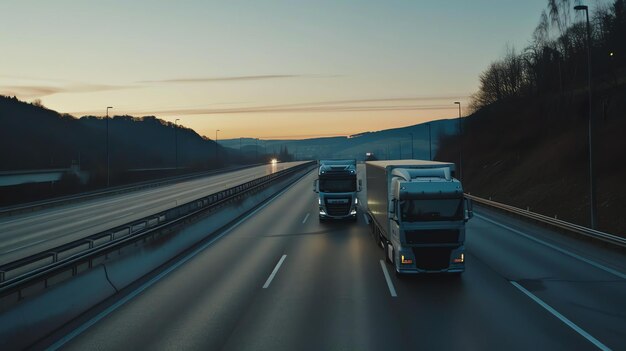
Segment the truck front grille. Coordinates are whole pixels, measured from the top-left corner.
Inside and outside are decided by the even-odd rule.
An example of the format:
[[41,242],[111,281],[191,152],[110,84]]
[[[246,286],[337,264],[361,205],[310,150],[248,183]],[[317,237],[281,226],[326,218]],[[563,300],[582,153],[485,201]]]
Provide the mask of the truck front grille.
[[350,199],[345,198],[337,199],[325,199],[325,203],[326,209],[327,214],[333,216],[348,216],[351,206]]
[[450,255],[453,248],[429,247],[425,247],[421,248],[411,248],[415,256],[415,261],[416,267],[420,269],[431,270],[436,271],[444,269],[449,267],[450,261]]
[[451,244],[458,243],[459,239],[459,230],[453,229],[433,229],[429,230],[413,230],[405,231],[406,244]]

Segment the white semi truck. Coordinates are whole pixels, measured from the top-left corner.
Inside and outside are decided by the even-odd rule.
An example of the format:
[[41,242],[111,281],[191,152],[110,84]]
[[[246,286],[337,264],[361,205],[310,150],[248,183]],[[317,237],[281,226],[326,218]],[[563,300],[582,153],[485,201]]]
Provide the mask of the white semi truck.
[[358,201],[357,194],[360,190],[361,184],[361,180],[357,181],[357,173],[356,160],[319,160],[318,178],[314,182],[314,191],[319,194],[318,200],[319,208],[319,217],[321,221],[328,219],[349,219],[356,220]]
[[455,168],[453,163],[415,160],[391,160],[387,161],[372,161],[366,162],[367,213],[374,236],[386,252],[387,261],[393,265],[397,274],[436,273],[462,273],[465,268],[464,246],[465,236],[465,224],[472,216],[471,201],[463,197],[463,189],[460,181],[453,177]]

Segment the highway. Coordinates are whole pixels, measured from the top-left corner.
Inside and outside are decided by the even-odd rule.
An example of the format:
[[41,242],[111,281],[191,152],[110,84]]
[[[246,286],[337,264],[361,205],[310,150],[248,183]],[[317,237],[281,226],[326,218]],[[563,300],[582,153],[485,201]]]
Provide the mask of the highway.
[[169,267],[138,283],[36,345],[70,350],[187,349],[210,350],[494,350],[626,350],[626,260],[621,253],[551,232],[545,229],[478,207],[467,228],[466,253],[467,271],[460,277],[437,276],[397,277],[370,235],[362,212],[357,222],[319,223],[317,216],[317,199],[310,186],[316,175],[310,173],[279,196]]
[[147,216],[246,182],[302,163],[303,162],[293,162],[264,165],[185,181],[155,188],[144,189],[122,194],[107,196],[24,214],[0,218],[0,264],[4,264],[20,258],[46,250]]

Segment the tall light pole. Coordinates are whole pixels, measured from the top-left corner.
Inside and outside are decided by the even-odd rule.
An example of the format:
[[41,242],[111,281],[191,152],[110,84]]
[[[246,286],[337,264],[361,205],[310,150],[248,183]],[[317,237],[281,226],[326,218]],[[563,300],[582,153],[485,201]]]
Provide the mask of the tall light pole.
[[177,122],[181,119],[175,119],[174,127],[175,141],[175,169],[177,172],[178,168],[178,152],[177,133]]
[[107,187],[111,186],[110,185],[110,163],[109,144],[109,118],[108,113],[109,109],[111,109],[114,107],[106,107],[106,153],[107,181]]
[[428,126],[429,144],[429,161],[432,161],[432,145],[431,128],[431,122],[428,122]]
[[463,181],[462,180],[462,135],[461,114],[461,102],[457,101],[453,103],[458,105],[459,116],[458,120],[459,138],[459,180]]
[[217,129],[215,132],[215,155],[216,163],[219,163],[218,158],[218,132],[221,130]]
[[585,11],[586,19],[587,45],[588,71],[588,138],[589,160],[590,202],[590,223],[592,229],[596,229],[597,223],[596,185],[595,180],[593,156],[594,156],[593,147],[593,129],[592,106],[592,80],[591,57],[591,33],[588,10],[588,6],[584,5],[579,5],[574,7],[575,11]]
[[414,136],[412,132],[408,134],[411,136],[411,159],[414,159]]

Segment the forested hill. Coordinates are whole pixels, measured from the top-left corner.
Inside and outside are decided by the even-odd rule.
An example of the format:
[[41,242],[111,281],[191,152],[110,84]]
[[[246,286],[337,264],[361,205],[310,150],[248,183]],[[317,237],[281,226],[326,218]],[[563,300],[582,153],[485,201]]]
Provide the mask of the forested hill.
[[[73,163],[80,164],[82,169],[90,171],[96,178],[103,173],[106,157],[106,121],[103,117],[87,116],[79,118],[66,114],[60,114],[37,104],[26,103],[10,97],[0,96],[0,170],[10,170],[68,168]],[[113,116],[109,121],[110,164],[112,173],[130,169],[145,168],[173,168],[176,164],[176,138],[178,142],[178,166],[188,168],[205,168],[215,166],[215,142],[199,135],[193,130],[179,126],[176,130],[173,124],[151,116],[137,118],[129,116]]]
[[[454,136],[442,139],[437,159],[459,161],[459,144],[461,144],[464,189],[470,193],[583,225],[590,226],[589,141],[589,112],[586,39],[584,16],[575,17],[565,6],[570,6],[569,1],[548,1],[548,7],[542,15],[530,46],[517,53],[512,49],[504,58],[493,62],[480,77],[481,86],[473,101],[476,111],[464,119],[464,132],[460,140]],[[594,142],[594,170],[597,182],[598,229],[626,236],[626,188],[622,185],[626,175],[626,61],[626,18],[625,0],[617,0],[611,6],[591,12],[591,62],[593,74],[591,108]]]

